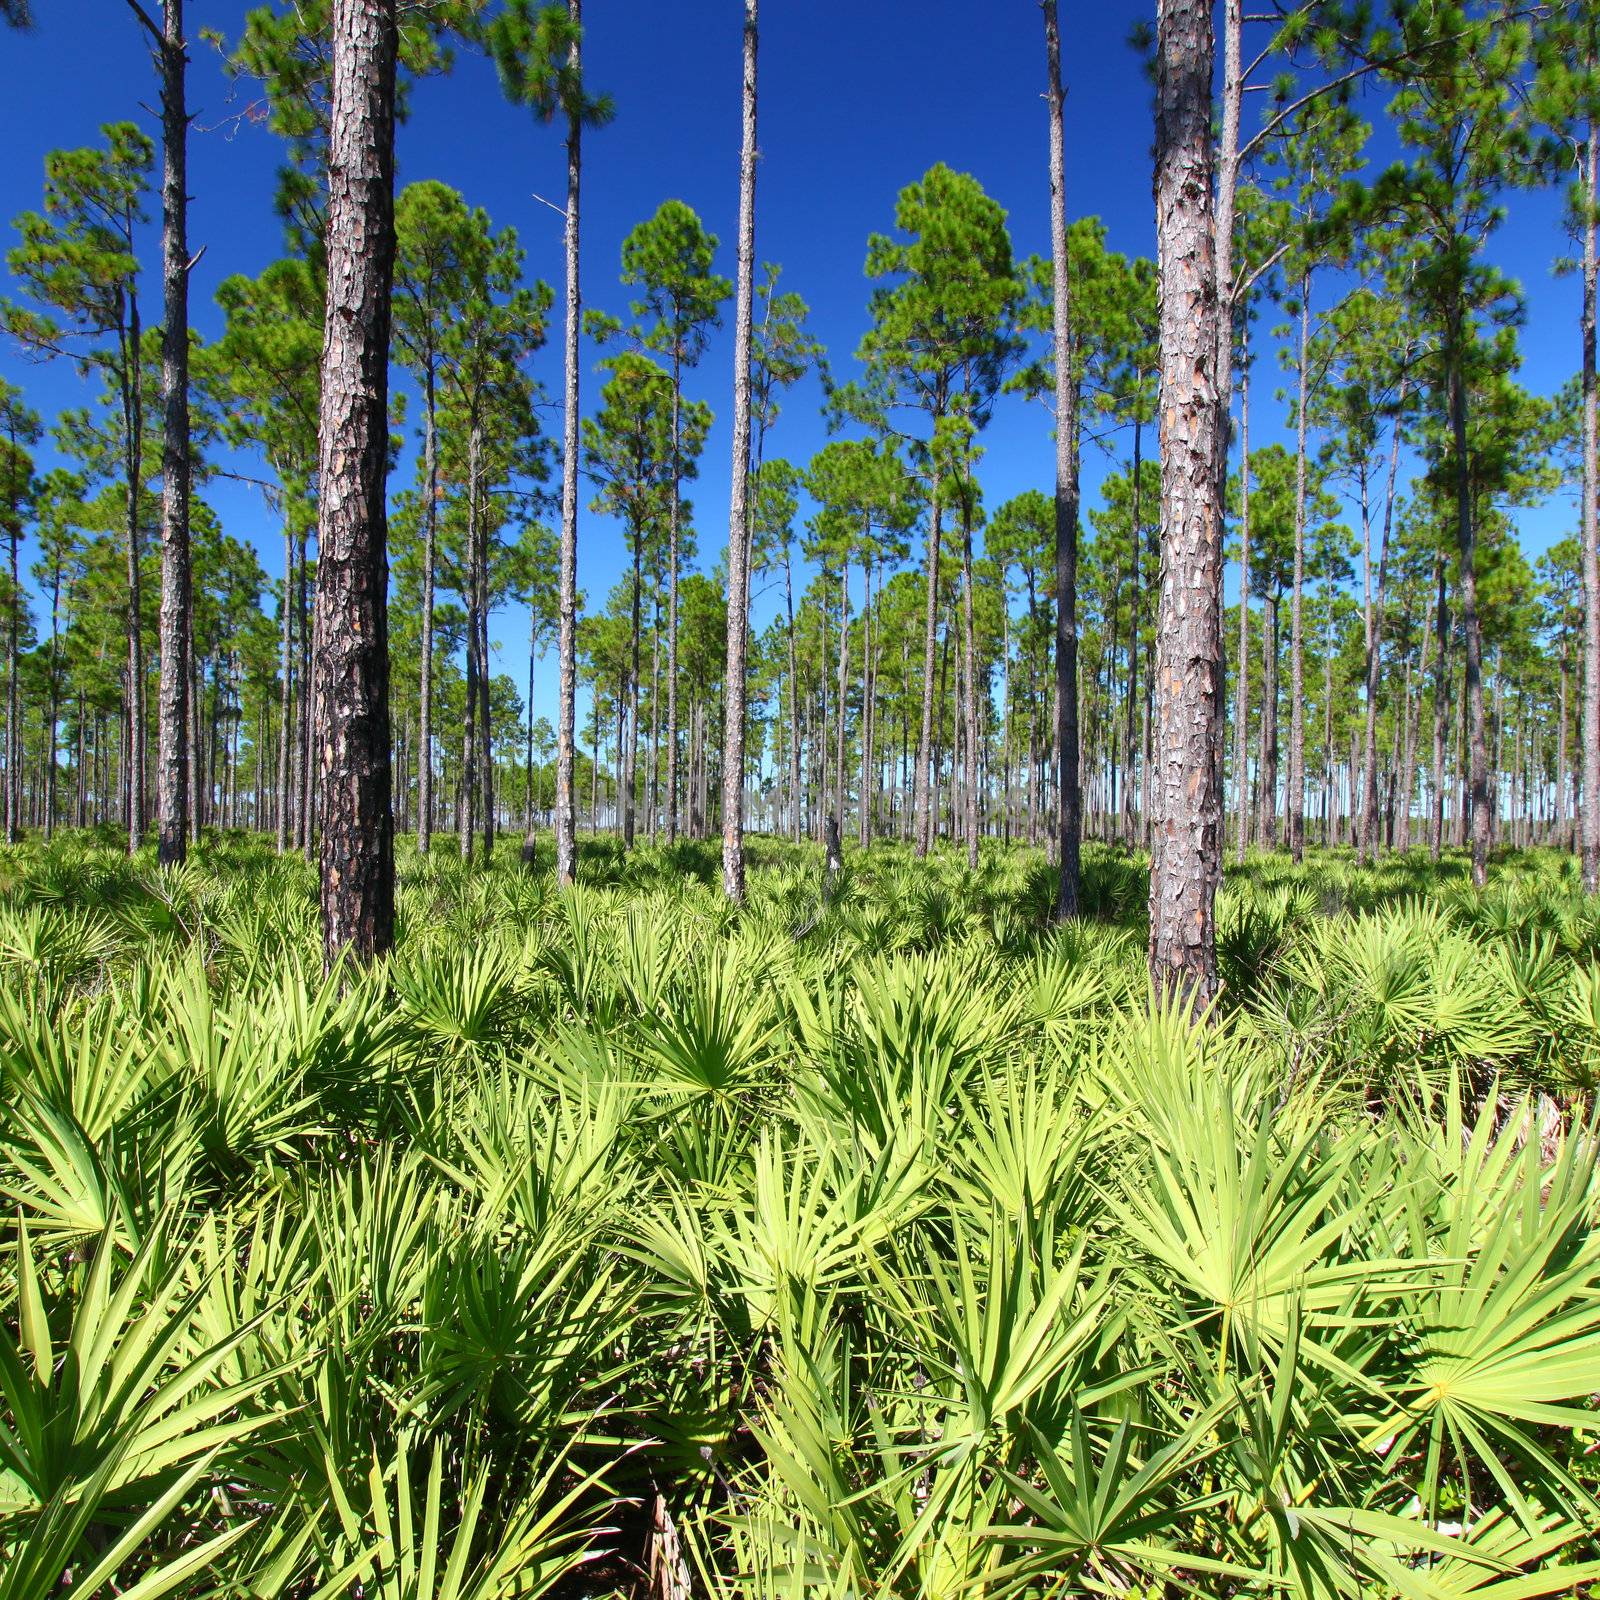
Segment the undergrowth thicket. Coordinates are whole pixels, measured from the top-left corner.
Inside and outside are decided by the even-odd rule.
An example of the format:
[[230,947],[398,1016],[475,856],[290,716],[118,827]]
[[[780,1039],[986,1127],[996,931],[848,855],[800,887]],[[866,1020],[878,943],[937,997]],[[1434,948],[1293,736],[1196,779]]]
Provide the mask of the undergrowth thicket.
[[1479,893],[1456,862],[1257,859],[1227,879],[1219,914],[1224,993],[1211,1027],[1149,1004],[1139,859],[1089,850],[1083,923],[1051,927],[1052,871],[1027,852],[919,864],[887,847],[852,857],[825,905],[815,852],[757,841],[746,908],[722,900],[709,847],[631,853],[587,844],[577,890],[555,893],[547,862],[468,867],[443,854],[401,861],[398,952],[380,969],[322,980],[311,869],[249,837],[217,837],[171,874],[83,835],[0,854],[0,1600],[120,1593],[463,1600],[519,1595],[930,1596],[1071,1593],[1524,1598],[1600,1584],[1600,1237],[1593,1088],[1600,1077],[1600,911],[1558,855],[1508,856]]

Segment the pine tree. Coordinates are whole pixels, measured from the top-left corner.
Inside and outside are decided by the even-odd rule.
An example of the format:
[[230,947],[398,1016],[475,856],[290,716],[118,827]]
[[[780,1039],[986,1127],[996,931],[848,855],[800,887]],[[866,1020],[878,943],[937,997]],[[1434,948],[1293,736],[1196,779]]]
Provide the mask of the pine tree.
[[[932,758],[940,561],[947,480],[971,476],[973,443],[1020,348],[1015,327],[1023,297],[1003,210],[972,177],[939,164],[901,191],[896,206],[897,238],[875,234],[869,242],[866,275],[877,282],[870,299],[873,323],[857,351],[867,370],[863,382],[844,386],[833,394],[834,411],[904,440],[926,484],[930,511],[926,546],[922,708],[914,782],[914,844],[919,856],[928,850],[933,834]],[[925,431],[900,417],[926,418]]]
[[677,839],[678,819],[679,747],[678,593],[682,550],[681,460],[684,418],[683,377],[703,357],[710,331],[720,325],[721,308],[731,292],[731,284],[711,270],[719,240],[705,230],[698,215],[681,200],[666,200],[648,220],[637,225],[623,240],[621,281],[642,291],[630,308],[635,321],[626,331],[615,318],[591,314],[588,324],[602,341],[622,335],[639,348],[665,356],[671,381],[671,434],[675,466],[668,496],[668,572],[666,828],[669,844]]
[[564,213],[565,256],[562,473],[559,587],[559,704],[557,724],[556,875],[561,886],[573,884],[576,875],[575,716],[576,676],[578,475],[580,450],[580,206],[582,133],[612,120],[612,101],[588,94],[583,79],[581,0],[534,9],[526,0],[512,0],[492,27],[490,42],[503,87],[512,100],[528,105],[546,123],[559,114],[566,123],[567,191]]
[[1389,108],[1400,140],[1413,159],[1380,180],[1380,203],[1390,204],[1421,247],[1413,287],[1417,305],[1437,336],[1433,385],[1448,422],[1453,480],[1469,772],[1470,835],[1475,883],[1485,883],[1492,826],[1476,554],[1478,532],[1472,495],[1470,390],[1485,350],[1479,325],[1503,319],[1514,308],[1514,287],[1480,257],[1481,248],[1500,220],[1504,188],[1534,167],[1529,121],[1517,85],[1531,46],[1527,21],[1503,17],[1496,6],[1480,11],[1454,4],[1407,10],[1399,20],[1409,53],[1420,64],[1403,77]]
[[145,219],[144,203],[153,156],[151,142],[132,123],[104,126],[105,147],[53,152],[46,159],[45,211],[25,214],[16,221],[23,240],[6,258],[12,271],[42,311],[7,304],[3,316],[7,330],[37,356],[71,355],[84,368],[101,371],[116,396],[120,414],[126,583],[124,700],[128,733],[127,828],[129,853],[138,847],[146,822],[146,743],[144,650],[141,626],[141,499],[144,465],[144,386],[141,369],[143,334],[137,291],[136,232]]
[[187,46],[183,21],[183,0],[165,0],[159,27],[138,0],[126,0],[152,43],[160,84],[163,160],[162,198],[163,322],[161,338],[162,440],[162,508],[157,785],[158,860],[162,866],[181,864],[185,857],[190,818],[189,690],[191,681],[190,462],[187,194],[186,182],[188,122],[186,99]]
[[27,449],[40,438],[40,419],[23,401],[20,389],[0,379],[0,532],[7,544],[5,762],[3,809],[5,841],[16,845],[20,832],[21,790],[21,750],[19,716],[20,646],[24,614],[24,599],[19,572],[19,551],[24,525],[31,512],[36,493],[33,461]]

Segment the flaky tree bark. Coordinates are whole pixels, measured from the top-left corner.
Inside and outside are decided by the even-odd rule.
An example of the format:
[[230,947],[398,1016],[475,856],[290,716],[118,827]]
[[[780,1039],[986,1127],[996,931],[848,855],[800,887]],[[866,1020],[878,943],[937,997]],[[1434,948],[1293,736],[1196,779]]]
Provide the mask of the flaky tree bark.
[[1588,208],[1584,229],[1582,332],[1582,401],[1583,455],[1582,561],[1584,604],[1584,637],[1581,853],[1584,887],[1589,894],[1600,893],[1600,537],[1597,533],[1597,497],[1600,493],[1600,450],[1597,445],[1596,314],[1598,277],[1595,209],[1600,188],[1600,126],[1590,122],[1585,155],[1585,196]]
[[186,165],[187,117],[185,99],[186,51],[181,0],[166,0],[158,58],[161,63],[163,148],[163,272],[164,318],[161,352],[164,427],[161,580],[159,627],[158,775],[157,780],[158,860],[164,866],[185,860],[190,802],[188,731],[189,664],[192,618],[189,521],[188,280]]
[[1216,434],[1219,423],[1215,377],[1219,342],[1212,203],[1211,89],[1213,34],[1209,0],[1158,0],[1155,179],[1161,367],[1161,575],[1151,793],[1154,809],[1149,905],[1149,961],[1153,984],[1197,1007],[1211,1000],[1216,988],[1214,909],[1222,814],[1219,762],[1220,729],[1222,524]]
[[722,779],[723,883],[726,896],[735,903],[743,901],[745,882],[742,808],[744,783],[750,527],[749,502],[751,443],[751,359],[757,119],[758,0],[746,0],[743,35],[742,140],[741,145],[734,353],[734,404],[729,535],[729,600],[725,682]]
[[319,427],[319,559],[316,604],[314,682],[314,747],[319,764],[321,903],[325,966],[330,967],[345,953],[366,961],[390,949],[393,939],[394,870],[388,687],[386,501],[390,303],[394,252],[393,177],[397,0],[333,0],[327,199],[327,284]]
[[[1056,617],[1056,735],[1058,766],[1057,867],[1056,917],[1063,920],[1079,915],[1081,800],[1079,763],[1076,580],[1079,501],[1076,465],[1076,402],[1070,363],[1071,322],[1065,181],[1064,93],[1061,71],[1057,0],[1043,0],[1047,61],[1047,99],[1049,114],[1056,434],[1054,514],[1054,551],[1057,594]],[[969,855],[976,865],[975,817]]]

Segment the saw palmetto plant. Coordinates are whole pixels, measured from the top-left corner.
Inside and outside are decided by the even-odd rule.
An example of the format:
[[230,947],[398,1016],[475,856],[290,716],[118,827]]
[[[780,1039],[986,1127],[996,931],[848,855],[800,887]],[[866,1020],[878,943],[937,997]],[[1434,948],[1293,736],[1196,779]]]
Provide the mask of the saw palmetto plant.
[[1280,1595],[1302,1600],[1519,1600],[1600,1592],[1600,1188],[1593,1090],[1600,1067],[1600,912],[1544,857],[1510,858],[1485,892],[1441,882],[1430,863],[1255,860],[1228,878],[1219,915],[1224,994],[1204,1023],[1150,1001],[1120,855],[1086,863],[1096,917],[1056,929],[1028,857],[913,863],[888,848],[851,861],[846,889],[817,910],[815,868],[788,846],[754,851],[748,904],[737,913],[677,854],[598,855],[565,895],[519,865],[403,864],[399,950],[380,968],[322,980],[306,871],[234,840],[174,878],[67,839],[11,853],[0,930],[0,1600],[80,1595],[481,1600],[518,1596],[918,1597]]

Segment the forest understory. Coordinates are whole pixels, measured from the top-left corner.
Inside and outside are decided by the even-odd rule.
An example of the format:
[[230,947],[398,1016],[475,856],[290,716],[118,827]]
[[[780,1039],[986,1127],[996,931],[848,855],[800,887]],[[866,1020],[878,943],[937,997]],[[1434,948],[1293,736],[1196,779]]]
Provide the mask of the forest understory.
[[530,869],[509,840],[491,865],[401,849],[394,953],[323,977],[315,869],[254,834],[212,834],[175,870],[106,829],[0,854],[0,1595],[293,1597],[1177,1595],[1584,1596],[1600,1579],[1594,1530],[1600,1481],[1600,1245],[1594,1086],[1600,1074],[1600,902],[1582,896],[1571,856],[1503,851],[1479,891],[1466,856],[1251,855],[1218,896],[1220,994],[1206,1019],[1151,997],[1142,855],[1086,846],[1081,921],[1053,921],[1055,871],[1036,851],[985,849],[979,868],[879,844],[827,876],[817,849],[753,838],[746,904],[724,899],[715,844],[652,849],[584,838],[576,888],[557,890],[544,835]]

